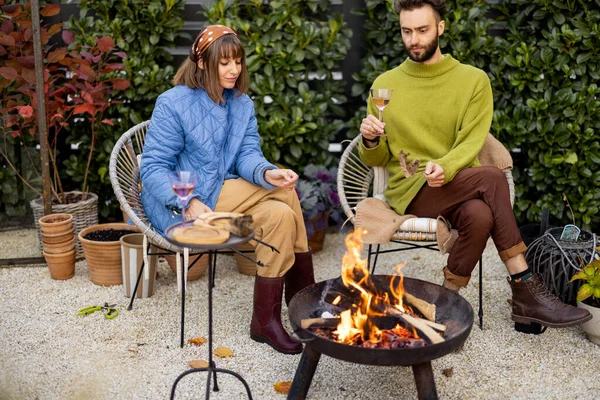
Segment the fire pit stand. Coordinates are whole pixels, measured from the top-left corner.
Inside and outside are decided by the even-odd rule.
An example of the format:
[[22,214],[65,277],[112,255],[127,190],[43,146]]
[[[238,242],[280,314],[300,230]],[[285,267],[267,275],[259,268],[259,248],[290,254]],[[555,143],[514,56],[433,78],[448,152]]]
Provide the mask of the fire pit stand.
[[[419,399],[438,399],[432,367],[431,360],[441,357],[457,349],[466,339],[470,333],[474,317],[471,305],[457,293],[437,285],[425,281],[404,277],[404,288],[406,292],[435,305],[437,309],[436,321],[447,326],[444,342],[416,348],[387,349],[358,347],[340,343],[319,336],[311,330],[300,327],[302,319],[319,317],[323,311],[331,311],[331,305],[323,302],[324,295],[334,280],[319,282],[304,289],[294,296],[290,303],[289,312],[290,320],[298,341],[306,343],[287,400],[302,400],[306,398],[321,355],[324,354],[337,359],[360,364],[386,366],[411,366],[412,368]],[[392,276],[378,275],[378,281],[390,283]]]

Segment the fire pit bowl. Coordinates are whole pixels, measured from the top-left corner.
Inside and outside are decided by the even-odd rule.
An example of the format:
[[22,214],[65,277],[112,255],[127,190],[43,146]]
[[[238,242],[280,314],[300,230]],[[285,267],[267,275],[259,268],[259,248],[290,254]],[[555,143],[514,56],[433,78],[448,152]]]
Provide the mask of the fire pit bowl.
[[[345,361],[361,364],[385,366],[413,366],[419,399],[437,399],[437,394],[430,361],[443,356],[459,348],[469,335],[473,324],[474,317],[471,305],[457,293],[441,286],[417,279],[404,277],[404,291],[436,306],[436,321],[446,325],[445,341],[437,344],[429,344],[423,347],[389,349],[360,347],[336,342],[322,337],[310,330],[301,327],[301,319],[318,318],[325,310],[335,314],[340,310],[322,300],[324,295],[336,280],[322,281],[303,289],[294,296],[289,305],[289,316],[294,332],[306,345],[289,394],[288,399],[304,399],[307,393],[321,354]],[[388,290],[392,275],[376,275],[370,277],[381,290]]]
[[[395,365],[409,366],[439,358],[457,349],[466,339],[470,333],[474,318],[471,304],[457,293],[436,284],[412,278],[404,278],[404,285],[405,291],[428,302],[436,305],[436,317],[437,321],[447,326],[444,342],[416,348],[383,349],[377,348],[373,349],[354,346],[335,342],[316,335],[312,330],[300,328],[301,319],[320,317],[322,312],[327,311],[331,312],[334,307],[322,301],[322,296],[331,281],[322,281],[305,288],[293,297],[289,306],[289,316],[293,329],[299,337],[317,351],[335,358],[355,363],[386,366]],[[375,275],[376,281],[387,283],[388,287],[392,276],[386,275]]]

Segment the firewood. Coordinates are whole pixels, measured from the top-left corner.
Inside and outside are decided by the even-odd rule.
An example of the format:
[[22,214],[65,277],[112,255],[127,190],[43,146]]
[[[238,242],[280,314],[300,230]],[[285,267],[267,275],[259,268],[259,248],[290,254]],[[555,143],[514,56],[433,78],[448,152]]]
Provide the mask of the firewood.
[[[422,324],[435,329],[444,333],[447,329],[446,325],[427,320],[427,319],[418,318],[410,316],[411,318],[416,320],[421,321]],[[385,312],[390,315],[395,316],[401,318],[404,316],[409,316],[408,314],[397,309],[396,308],[388,307]]]
[[303,329],[314,328],[336,328],[340,322],[340,318],[308,318],[301,320],[301,326]]
[[415,307],[418,311],[422,313],[424,317],[431,321],[436,322],[436,306],[423,300],[418,298],[411,294],[405,291],[404,296],[406,302]]

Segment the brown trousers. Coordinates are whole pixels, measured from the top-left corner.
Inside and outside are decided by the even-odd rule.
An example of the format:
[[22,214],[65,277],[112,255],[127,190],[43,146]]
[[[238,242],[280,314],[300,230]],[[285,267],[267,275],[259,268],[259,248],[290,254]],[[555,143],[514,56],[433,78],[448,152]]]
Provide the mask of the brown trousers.
[[215,212],[236,212],[252,215],[256,232],[256,238],[276,247],[280,253],[276,253],[269,248],[259,244],[255,250],[256,258],[267,266],[257,268],[257,275],[270,278],[281,277],[293,266],[295,259],[294,253],[308,252],[307,236],[300,204],[296,192],[278,188],[270,190],[254,185],[243,179],[239,178],[225,181],[215,207]]
[[444,217],[449,221],[453,228],[458,230],[459,236],[451,249],[448,259],[448,264],[444,271],[446,278],[460,286],[466,286],[474,269],[486,246],[487,240],[491,236],[501,259],[505,261],[525,251],[526,247],[520,235],[510,202],[509,188],[504,173],[493,165],[460,170],[452,181],[441,187],[423,186],[407,208],[406,213],[428,218]]

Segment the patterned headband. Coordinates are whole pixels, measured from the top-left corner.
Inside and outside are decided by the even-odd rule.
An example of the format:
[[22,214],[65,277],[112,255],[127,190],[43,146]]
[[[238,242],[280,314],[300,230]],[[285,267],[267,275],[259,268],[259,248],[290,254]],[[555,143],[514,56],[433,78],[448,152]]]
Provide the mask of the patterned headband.
[[190,59],[194,62],[198,62],[202,54],[209,48],[211,44],[224,35],[233,34],[237,36],[237,33],[233,29],[223,25],[210,25],[202,30],[197,37],[192,46],[190,50]]

